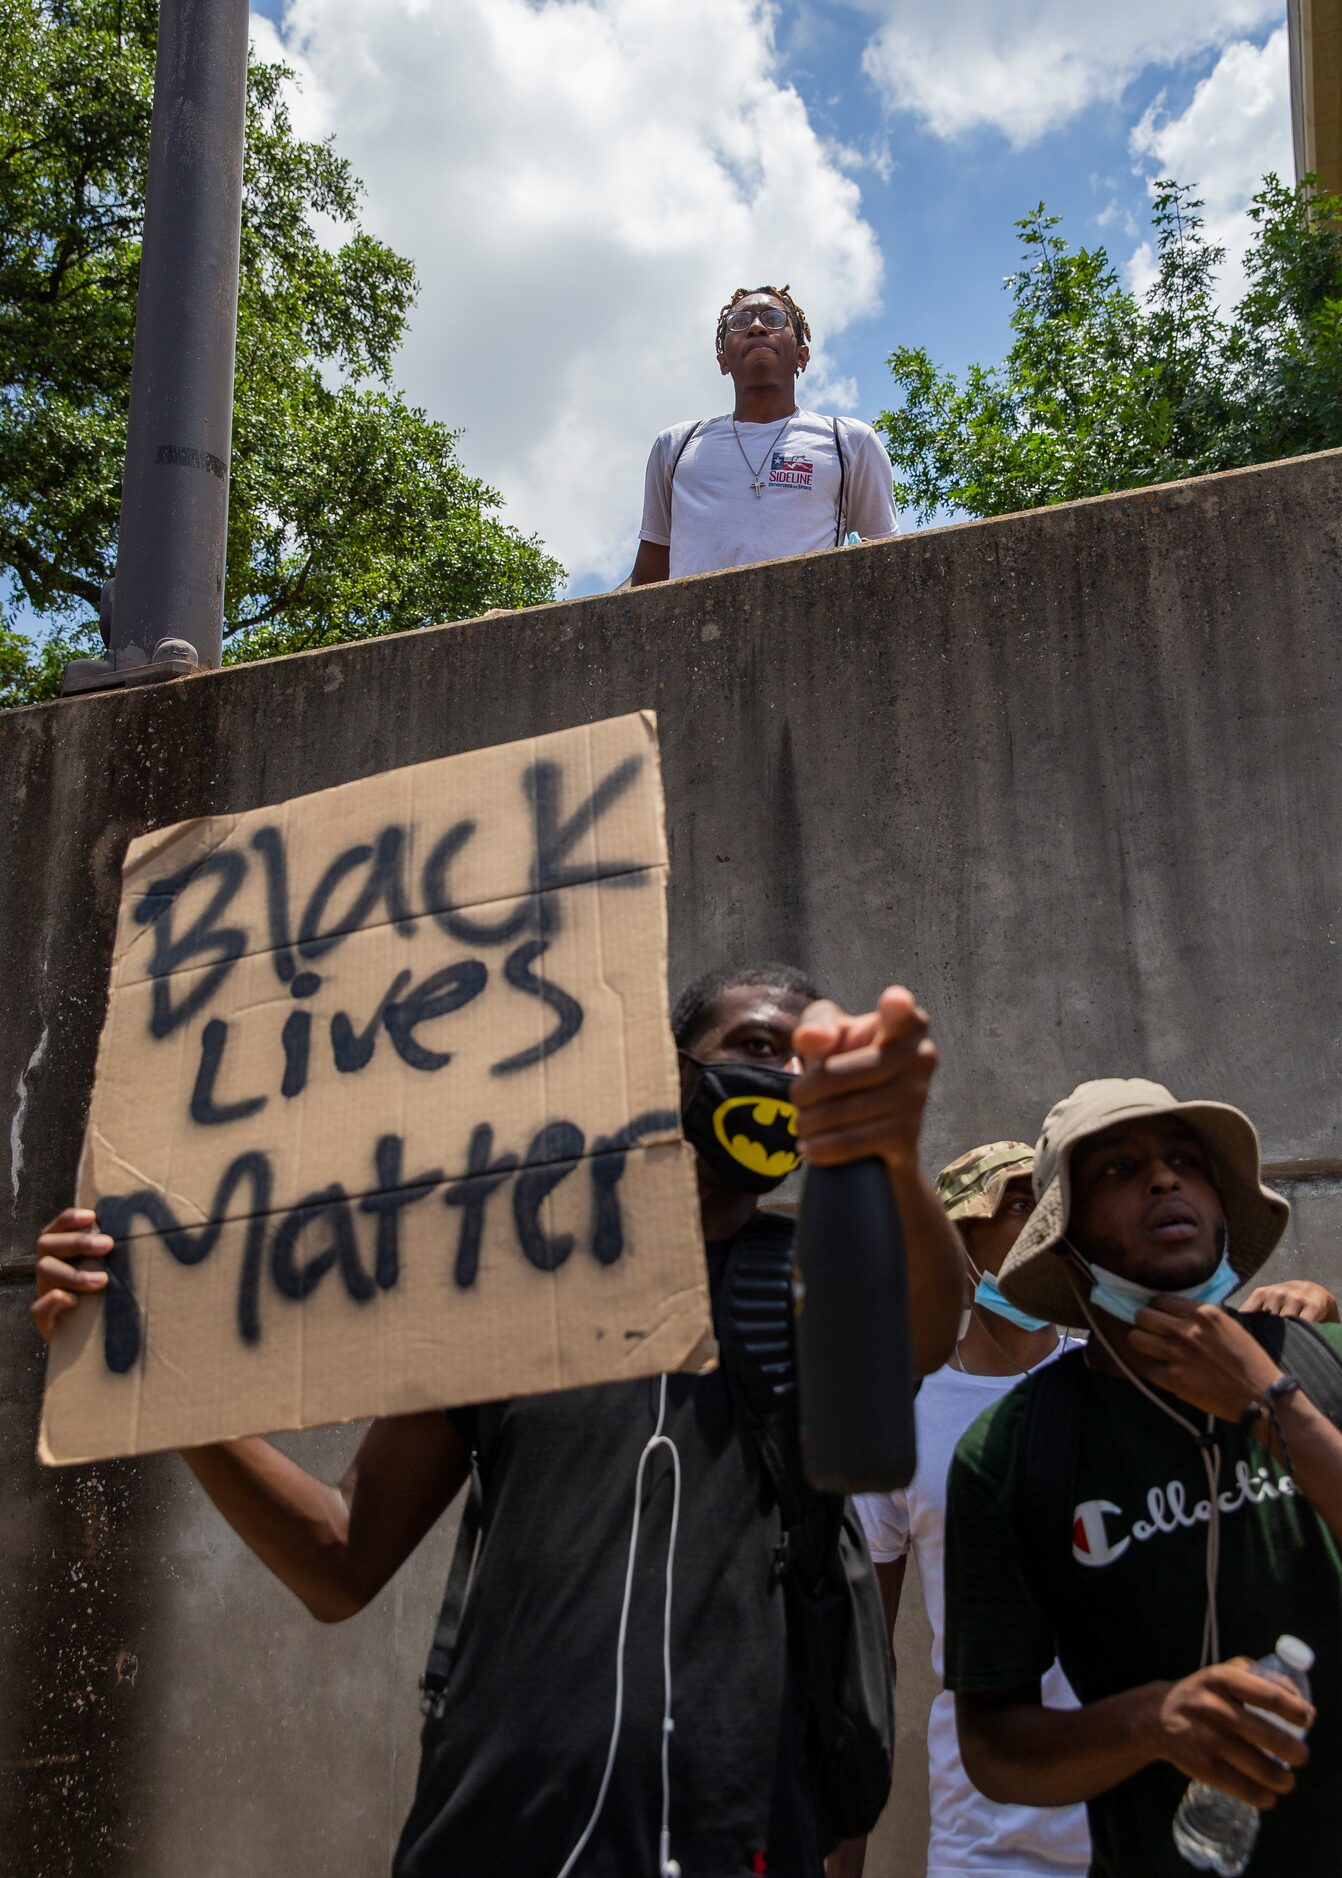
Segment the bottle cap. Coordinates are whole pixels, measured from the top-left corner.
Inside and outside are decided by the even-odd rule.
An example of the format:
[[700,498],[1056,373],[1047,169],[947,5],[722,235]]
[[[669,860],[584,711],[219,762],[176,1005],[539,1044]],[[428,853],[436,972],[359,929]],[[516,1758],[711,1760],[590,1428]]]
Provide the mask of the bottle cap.
[[1276,1653],[1287,1666],[1302,1673],[1307,1672],[1313,1667],[1315,1660],[1314,1652],[1309,1646],[1294,1636],[1287,1634],[1277,1638]]

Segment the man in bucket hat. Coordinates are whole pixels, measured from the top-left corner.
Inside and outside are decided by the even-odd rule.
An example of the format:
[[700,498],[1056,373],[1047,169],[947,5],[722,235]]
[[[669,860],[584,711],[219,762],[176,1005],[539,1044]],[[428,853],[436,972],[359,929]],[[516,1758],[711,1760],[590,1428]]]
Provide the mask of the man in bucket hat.
[[[1109,1080],[1082,1085],[1048,1114],[1032,1177],[1038,1204],[998,1274],[1003,1295],[1022,1311],[1091,1333],[1088,1345],[1027,1379],[977,1421],[958,1446],[948,1482],[946,1686],[956,1692],[960,1748],[970,1777],[991,1799],[1040,1807],[1087,1803],[1097,1876],[1185,1874],[1170,1826],[1188,1779],[1195,1777],[1266,1810],[1254,1868],[1312,1878],[1338,1871],[1335,1789],[1342,1754],[1342,1429],[1342,1337],[1333,1323],[1309,1329],[1221,1308],[1226,1295],[1259,1270],[1282,1234],[1290,1209],[1261,1182],[1257,1135],[1245,1116],[1222,1103],[1180,1102],[1154,1082]],[[1315,1648],[1318,1714],[1295,1693],[1250,1672],[1286,1629]],[[1056,1655],[1082,1702],[1079,1710],[1050,1709],[1039,1684]],[[1308,1745],[1275,1724],[1310,1730]]]

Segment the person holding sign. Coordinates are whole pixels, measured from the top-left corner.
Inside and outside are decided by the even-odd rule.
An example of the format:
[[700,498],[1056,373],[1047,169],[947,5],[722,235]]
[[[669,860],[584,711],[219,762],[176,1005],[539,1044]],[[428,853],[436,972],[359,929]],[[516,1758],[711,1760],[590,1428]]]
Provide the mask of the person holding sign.
[[809,364],[810,325],[786,287],[738,288],[718,315],[716,353],[720,373],[732,379],[735,396],[732,413],[671,426],[656,437],[648,460],[639,546],[628,584],[636,586],[839,546],[853,535],[872,540],[897,534],[890,460],[875,431],[865,423],[797,408],[796,383]]
[[[679,1374],[374,1421],[340,1487],[325,1486],[260,1437],[191,1449],[184,1458],[226,1520],[320,1621],[353,1616],[381,1590],[465,1483],[477,1458],[480,1547],[459,1622],[442,1627],[426,1681],[427,1720],[419,1787],[393,1863],[397,1877],[624,1878],[635,1872],[818,1878],[838,1834],[814,1739],[778,1504],[731,1378],[723,1366],[705,1375]],[[917,1159],[923,1111],[936,1060],[927,1017],[907,991],[892,987],[867,1014],[846,1016],[796,970],[768,963],[700,979],[679,1001],[672,1024],[681,1058],[684,1130],[695,1151],[717,1329],[728,1333],[722,1288],[734,1254],[767,1219],[774,1244],[789,1230],[758,1202],[802,1158],[824,1167],[876,1155],[886,1165],[906,1231],[915,1367],[928,1374],[949,1356],[958,1324],[962,1283],[956,1238]],[[112,1249],[90,1213],[67,1209],[39,1239],[35,1324],[46,1339],[106,1280],[94,1262]],[[879,1680],[886,1651],[877,1626],[872,1674]]]

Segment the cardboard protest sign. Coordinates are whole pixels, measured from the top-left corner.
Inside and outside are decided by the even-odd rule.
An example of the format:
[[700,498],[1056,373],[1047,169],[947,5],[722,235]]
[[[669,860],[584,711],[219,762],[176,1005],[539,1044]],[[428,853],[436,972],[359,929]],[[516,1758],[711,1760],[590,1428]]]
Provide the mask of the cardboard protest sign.
[[108,1288],[52,1340],[40,1451],[49,1463],[91,1459],[699,1367],[711,1358],[711,1324],[692,1155],[680,1136],[677,1066],[666,1006],[666,851],[654,718],[640,714],[384,774],[245,814],[180,823],[131,843],[78,1193],[115,1240]]

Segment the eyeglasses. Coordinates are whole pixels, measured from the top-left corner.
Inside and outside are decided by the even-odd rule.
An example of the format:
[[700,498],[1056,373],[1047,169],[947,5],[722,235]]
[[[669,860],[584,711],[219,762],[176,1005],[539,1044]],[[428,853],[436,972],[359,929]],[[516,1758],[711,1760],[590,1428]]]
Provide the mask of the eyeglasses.
[[768,331],[778,332],[790,323],[790,315],[782,306],[775,303],[739,305],[726,314],[723,321],[724,330],[736,333],[744,332],[757,322]]

